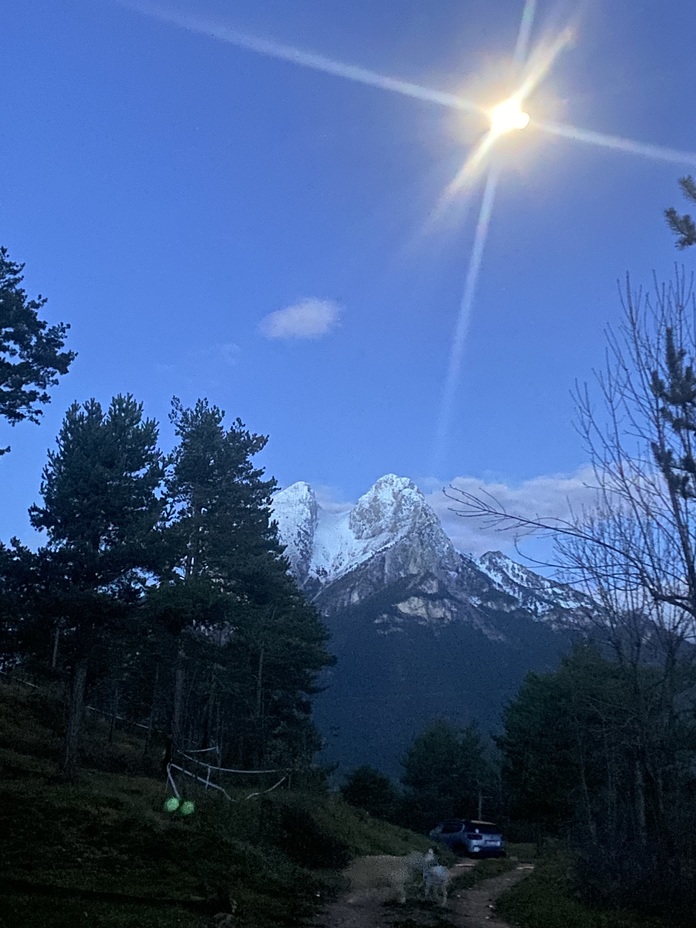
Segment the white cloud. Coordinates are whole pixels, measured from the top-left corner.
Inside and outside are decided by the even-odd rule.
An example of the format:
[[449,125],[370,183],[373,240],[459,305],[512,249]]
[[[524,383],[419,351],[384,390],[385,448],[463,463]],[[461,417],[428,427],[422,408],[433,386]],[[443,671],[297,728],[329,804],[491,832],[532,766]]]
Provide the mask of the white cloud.
[[315,298],[307,298],[290,305],[283,309],[271,313],[263,318],[259,325],[260,333],[266,337],[276,339],[317,339],[323,337],[338,324],[341,308],[334,301]]
[[349,511],[355,504],[355,502],[344,501],[342,492],[337,488],[332,485],[324,484],[311,484],[318,504],[325,511],[333,513],[341,513]]
[[[585,465],[572,474],[542,475],[517,483],[466,476],[455,477],[446,483],[430,478],[416,481],[423,491],[429,504],[437,513],[446,532],[459,550],[469,553],[480,554],[490,550],[502,550],[509,555],[515,550],[515,530],[505,531],[478,518],[463,517],[456,513],[464,508],[456,502],[457,490],[482,498],[493,497],[504,511],[531,519],[567,519],[584,508],[591,508],[597,500],[593,470]],[[447,498],[444,489],[455,499]]]
[[[415,483],[423,492],[428,503],[438,516],[443,528],[459,551],[477,556],[492,550],[499,550],[513,558],[517,557],[515,530],[504,531],[479,519],[462,517],[456,513],[463,508],[455,499],[448,498],[444,491],[455,497],[452,487],[479,497],[491,496],[508,512],[532,519],[567,519],[594,505],[597,500],[592,469],[587,465],[570,474],[541,475],[518,483],[509,482],[502,479],[486,479],[470,476],[458,476],[446,481],[434,477],[413,478]],[[351,508],[354,502],[347,502],[343,493],[333,485],[313,486],[320,506],[327,511],[342,512]],[[522,553],[542,559],[551,553],[552,547],[550,541],[530,536],[522,539],[520,546]]]

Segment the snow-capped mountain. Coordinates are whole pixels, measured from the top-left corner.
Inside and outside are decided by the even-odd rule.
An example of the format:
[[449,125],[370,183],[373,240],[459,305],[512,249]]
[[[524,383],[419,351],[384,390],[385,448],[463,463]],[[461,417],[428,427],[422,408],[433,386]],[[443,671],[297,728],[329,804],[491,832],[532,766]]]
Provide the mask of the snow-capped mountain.
[[[397,605],[397,611],[416,620],[449,620],[464,606],[495,605],[496,609],[508,611],[521,608],[534,617],[556,622],[578,615],[590,603],[582,594],[530,571],[498,552],[490,552],[477,559],[459,553],[442,528],[438,518],[419,489],[409,479],[390,474],[379,479],[348,511],[330,512],[321,508],[310,485],[299,482],[277,494],[274,501],[274,515],[291,569],[299,584],[325,613],[332,613],[359,602],[399,581],[422,579],[424,597],[411,597]],[[391,627],[382,617],[382,626]]]
[[323,509],[308,483],[298,483],[275,494],[274,515],[291,569],[303,591],[319,608],[331,634],[330,647],[338,663],[326,673],[325,690],[315,698],[315,719],[325,738],[324,758],[346,769],[366,762],[398,776],[399,762],[412,738],[437,716],[464,724],[476,719],[485,731],[498,727],[503,706],[514,695],[527,672],[553,669],[591,604],[576,591],[542,577],[495,551],[476,559],[457,551],[419,489],[410,480],[390,474],[379,479],[350,509],[338,512]]
[[385,552],[407,538],[411,539],[424,530],[430,534],[434,553],[446,559],[450,555],[451,543],[444,533],[434,512],[428,507],[422,494],[410,480],[392,475],[385,475],[350,509],[343,512],[329,512],[320,507],[310,486],[305,483],[297,483],[277,494],[274,501],[274,516],[294,574],[303,585],[314,588],[332,583],[370,559]]
[[588,596],[569,585],[552,581],[536,573],[498,551],[486,553],[476,560],[477,567],[488,576],[497,589],[510,595],[521,608],[529,610],[535,616],[550,621],[570,621],[574,624],[584,625],[584,619],[593,611],[594,605]]

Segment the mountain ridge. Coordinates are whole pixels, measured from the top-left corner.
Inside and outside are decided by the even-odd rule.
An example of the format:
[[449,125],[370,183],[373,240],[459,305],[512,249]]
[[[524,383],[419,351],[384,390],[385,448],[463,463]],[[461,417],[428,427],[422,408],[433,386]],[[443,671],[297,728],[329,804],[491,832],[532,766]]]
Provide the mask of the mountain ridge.
[[321,507],[309,483],[297,483],[274,496],[274,516],[291,570],[299,586],[319,610],[331,636],[329,646],[338,662],[324,674],[324,690],[314,700],[315,719],[324,739],[323,760],[346,769],[364,762],[398,776],[399,762],[413,737],[437,717],[463,725],[475,721],[485,730],[498,731],[504,706],[514,695],[528,672],[553,670],[585,619],[591,601],[570,587],[550,581],[495,551],[478,558],[457,551],[422,493],[410,479],[390,473],[381,478],[351,507],[336,513]]
[[[552,621],[578,619],[580,613],[592,607],[589,598],[565,584],[550,580],[519,564],[499,551],[490,551],[477,558],[457,550],[421,491],[410,479],[388,474],[379,479],[350,509],[335,513],[322,509],[310,484],[300,482],[278,492],[274,499],[274,516],[291,570],[301,588],[319,607],[332,609],[333,596],[326,592],[343,578],[358,572],[369,562],[383,561],[382,583],[388,583],[400,576],[431,573],[447,586],[470,585],[470,600],[484,602],[492,597],[500,609],[505,607],[498,594],[509,596],[508,607],[525,609],[536,618]],[[366,591],[356,589],[350,604],[354,604]],[[343,594],[339,608],[348,605]]]

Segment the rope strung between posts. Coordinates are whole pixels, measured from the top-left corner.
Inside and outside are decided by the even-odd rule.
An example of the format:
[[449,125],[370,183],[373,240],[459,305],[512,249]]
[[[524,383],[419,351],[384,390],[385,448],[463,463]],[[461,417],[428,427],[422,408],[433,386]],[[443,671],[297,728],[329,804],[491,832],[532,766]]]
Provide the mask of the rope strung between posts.
[[[180,800],[181,796],[171,771],[175,770],[193,779],[202,784],[206,789],[211,788],[220,791],[228,801],[233,802],[240,801],[231,797],[223,787],[213,782],[208,778],[204,779],[176,764],[170,762],[167,766],[167,783],[176,798]],[[277,788],[288,778],[285,773],[277,782],[267,789],[253,792],[246,796],[244,801],[269,793]]]

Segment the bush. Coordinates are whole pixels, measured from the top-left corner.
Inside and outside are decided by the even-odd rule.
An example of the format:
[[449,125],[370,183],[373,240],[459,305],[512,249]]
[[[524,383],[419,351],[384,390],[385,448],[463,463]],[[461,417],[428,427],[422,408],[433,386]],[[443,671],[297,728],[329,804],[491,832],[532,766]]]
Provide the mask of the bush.
[[625,842],[618,846],[609,844],[585,846],[575,852],[575,886],[579,897],[589,903],[607,907],[620,906],[632,909],[645,915],[667,915],[688,925],[693,925],[693,914],[696,909],[696,882],[694,878],[694,862],[659,853],[652,845],[640,845],[635,842]]
[[391,780],[379,771],[368,765],[364,765],[353,770],[348,776],[345,783],[341,789],[341,793],[346,802],[355,807],[363,809],[371,815],[389,821],[393,821],[399,810],[400,797]]
[[287,806],[281,810],[280,829],[280,847],[293,862],[309,869],[328,869],[339,870],[348,865],[351,856],[347,845],[340,839],[325,829],[304,809]]

